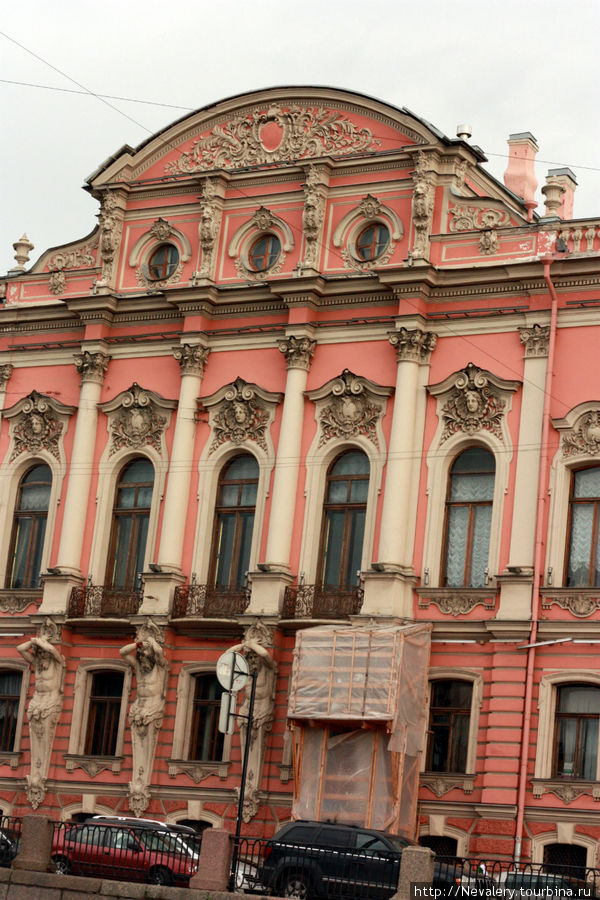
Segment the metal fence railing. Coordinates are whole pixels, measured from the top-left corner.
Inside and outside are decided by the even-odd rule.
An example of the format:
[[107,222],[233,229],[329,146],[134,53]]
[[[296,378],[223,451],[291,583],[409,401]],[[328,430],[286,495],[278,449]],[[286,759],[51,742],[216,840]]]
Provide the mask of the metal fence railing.
[[53,823],[53,833],[51,857],[56,872],[60,873],[157,884],[187,886],[190,878],[198,870],[198,848],[178,833],[149,827],[140,827],[129,825],[112,825],[90,822],[78,823]]
[[548,897],[565,898],[600,898],[600,869],[579,865],[566,865],[547,862],[543,863],[519,862],[484,858],[462,858],[437,856],[434,886],[449,888],[448,896],[461,897],[490,897],[511,900],[524,897],[532,899]]
[[22,820],[19,818],[4,816],[0,816],[0,866],[5,867],[9,867],[17,854],[21,835]]

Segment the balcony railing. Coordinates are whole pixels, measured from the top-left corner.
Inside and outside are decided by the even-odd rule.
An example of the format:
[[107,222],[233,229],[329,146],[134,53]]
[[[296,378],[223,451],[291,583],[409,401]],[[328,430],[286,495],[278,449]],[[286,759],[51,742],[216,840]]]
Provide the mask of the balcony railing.
[[364,592],[362,586],[355,586],[344,588],[337,588],[319,585],[288,586],[285,591],[283,609],[283,617],[290,619],[300,618],[323,619],[339,619],[358,614],[362,606]]
[[173,611],[173,618],[197,617],[210,618],[229,618],[241,615],[246,611],[250,601],[250,591],[248,587],[227,588],[223,589],[206,585],[191,584],[191,585],[177,587],[174,594]]
[[76,587],[72,589],[69,605],[69,617],[74,618],[125,618],[138,613],[142,599],[142,593],[138,590],[113,589],[102,585],[87,585],[82,587]]

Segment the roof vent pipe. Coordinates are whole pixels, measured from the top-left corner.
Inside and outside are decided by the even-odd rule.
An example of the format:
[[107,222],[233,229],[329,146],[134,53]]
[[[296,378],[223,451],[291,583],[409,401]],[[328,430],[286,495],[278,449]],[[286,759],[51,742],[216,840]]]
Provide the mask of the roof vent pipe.
[[535,174],[535,159],[539,148],[533,135],[529,132],[509,134],[508,144],[509,148],[509,159],[507,168],[504,174],[504,182],[507,188],[523,199],[529,213],[527,220],[531,221],[533,212],[537,205],[535,198],[535,193],[538,184]]
[[472,133],[472,126],[467,124],[459,124],[456,131],[457,137],[462,140],[467,140],[471,137]]

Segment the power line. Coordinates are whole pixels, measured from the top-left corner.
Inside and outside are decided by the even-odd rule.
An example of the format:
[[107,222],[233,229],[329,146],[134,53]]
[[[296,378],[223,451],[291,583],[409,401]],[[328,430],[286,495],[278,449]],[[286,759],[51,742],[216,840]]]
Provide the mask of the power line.
[[[110,99],[154,106],[163,107],[192,112],[193,108],[185,106],[181,106],[172,104],[113,95],[99,94],[100,93],[91,95],[101,99]],[[41,89],[46,90],[88,96],[90,96],[90,92],[86,90],[79,90],[63,88],[54,86],[20,81],[9,79],[0,78],[0,83],[10,84]]]

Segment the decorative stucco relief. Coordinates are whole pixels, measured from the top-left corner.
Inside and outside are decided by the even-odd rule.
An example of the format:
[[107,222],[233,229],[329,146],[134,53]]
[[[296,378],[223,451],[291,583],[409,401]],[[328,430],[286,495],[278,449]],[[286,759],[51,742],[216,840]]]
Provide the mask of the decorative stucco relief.
[[102,258],[102,276],[98,284],[104,286],[111,286],[114,282],[114,263],[120,243],[123,225],[125,200],[119,192],[107,190],[103,197],[99,216],[100,232],[100,247]]
[[0,391],[5,391],[8,382],[13,374],[14,368],[12,364],[2,364],[0,367]]
[[202,405],[210,411],[210,422],[212,433],[212,439],[209,449],[209,455],[227,441],[239,446],[246,441],[251,441],[257,444],[263,451],[268,452],[267,432],[273,419],[275,405],[282,399],[282,394],[265,391],[257,385],[238,377],[233,383],[223,387],[214,394],[201,400]]
[[161,454],[164,433],[168,424],[169,412],[177,406],[176,401],[165,400],[153,391],[147,390],[134,383],[127,391],[123,391],[111,401],[101,404],[100,408],[108,417],[108,427],[110,435],[110,444],[109,457],[122,448],[137,449],[149,445]]
[[427,332],[420,329],[408,329],[401,327],[397,331],[390,334],[389,339],[392,346],[397,350],[397,362],[408,361],[415,361],[421,363],[425,363],[429,361],[430,356],[434,349],[437,341],[437,335],[431,332]]
[[0,596],[0,612],[14,615],[23,612],[29,606],[33,604],[39,606],[41,602],[42,589],[40,588],[37,594],[32,592],[23,594],[17,593]]
[[600,609],[600,591],[591,592],[584,590],[567,593],[558,590],[550,594],[545,592],[542,599],[542,607],[549,610],[553,605],[557,605],[563,609],[567,610],[575,616],[579,618],[587,618]]
[[49,279],[49,292],[57,296],[61,295],[66,290],[66,274],[62,271],[51,271]]
[[307,392],[308,398],[317,404],[317,419],[320,431],[318,448],[335,438],[348,439],[359,436],[367,437],[378,449],[380,445],[378,429],[385,407],[384,398],[392,394],[392,388],[383,387],[362,376],[357,376],[346,368],[338,377],[329,381],[317,390]]
[[173,355],[180,366],[182,375],[202,375],[206,361],[210,352],[209,348],[199,344],[192,345],[188,344],[183,344],[173,350]]
[[530,358],[547,357],[548,351],[550,332],[550,326],[543,326],[536,323],[530,326],[519,328],[520,340],[524,347],[524,358]]
[[99,237],[98,235],[89,243],[82,246],[69,249],[65,248],[54,254],[48,261],[48,269],[51,271],[61,271],[64,269],[88,268],[96,266],[96,251],[99,245]]
[[85,350],[78,354],[74,357],[75,365],[83,383],[88,382],[102,384],[110,361],[110,357],[100,352],[92,352]]
[[206,178],[203,184],[200,201],[201,216],[199,227],[199,240],[202,251],[201,263],[197,275],[201,277],[210,277],[214,274],[215,250],[219,233],[222,215],[222,198],[215,185],[213,180]]
[[158,733],[162,724],[166,694],[166,683],[169,665],[163,649],[164,631],[149,619],[138,627],[135,641],[121,648],[120,655],[132,667],[136,677],[136,697],[130,708],[129,714],[132,742],[132,780],[129,785],[129,808],[139,817],[147,808],[150,801],[149,785],[151,780]]
[[235,117],[224,125],[215,125],[209,134],[193,142],[191,148],[181,153],[179,158],[167,164],[165,170],[167,174],[179,174],[219,168],[233,168],[244,165],[263,164],[275,161],[289,161],[315,157],[333,156],[376,149],[381,143],[368,128],[358,128],[351,119],[338,112],[320,107],[293,106],[285,109],[274,104],[267,110],[253,112]]
[[450,376],[442,382],[429,386],[428,390],[434,396],[438,397],[438,413],[443,425],[440,444],[457,432],[473,435],[483,430],[490,432],[503,441],[503,421],[507,411],[508,396],[519,387],[519,382],[501,379],[489,372],[469,363],[466,368]]
[[61,443],[66,427],[67,418],[75,412],[75,407],[66,406],[53,398],[32,391],[32,393],[4,411],[3,416],[11,420],[11,435],[12,447],[8,462],[11,462],[23,453],[38,454],[44,449],[59,461],[61,457]]
[[27,718],[29,723],[31,767],[30,773],[26,777],[26,795],[33,809],[37,809],[44,800],[47,790],[47,776],[56,727],[62,707],[64,688],[65,659],[53,644],[60,642],[60,629],[52,619],[46,618],[39,627],[37,635],[17,647],[17,651],[29,663],[35,674],[35,688],[27,710]]
[[[184,265],[189,259],[189,254],[179,252],[179,257],[177,265],[168,277],[163,279],[149,279],[145,261],[135,269],[136,280],[141,287],[155,289],[159,289],[169,284],[175,283],[179,281],[183,270]],[[158,217],[154,222],[149,230],[149,235],[156,241],[160,243],[168,242],[171,237],[175,234],[175,230],[169,222],[161,217]]]
[[506,211],[487,207],[469,206],[450,206],[448,227],[450,232],[473,231],[481,231],[478,247],[482,255],[491,255],[497,252],[499,248],[498,236],[495,230],[500,227],[511,224],[510,217]]
[[280,342],[278,346],[279,351],[285,355],[287,364],[287,368],[300,368],[308,371],[316,345],[316,341],[304,336],[292,336]]
[[323,228],[326,202],[326,195],[329,178],[328,167],[309,165],[304,186],[305,199],[302,219],[303,225],[303,232],[305,241],[303,267],[312,268],[317,268]]
[[412,219],[414,231],[412,254],[414,258],[428,259],[429,254],[429,237],[434,206],[434,192],[436,181],[436,174],[432,167],[433,160],[420,150],[417,155],[413,177]]
[[562,436],[562,454],[565,459],[581,455],[597,456],[600,452],[600,403],[598,409],[594,409],[587,412],[579,418],[573,428]]
[[477,605],[482,605],[489,610],[495,607],[493,592],[468,593],[453,590],[435,592],[427,589],[419,589],[419,608],[427,608],[434,603],[442,613],[455,617],[469,614]]

